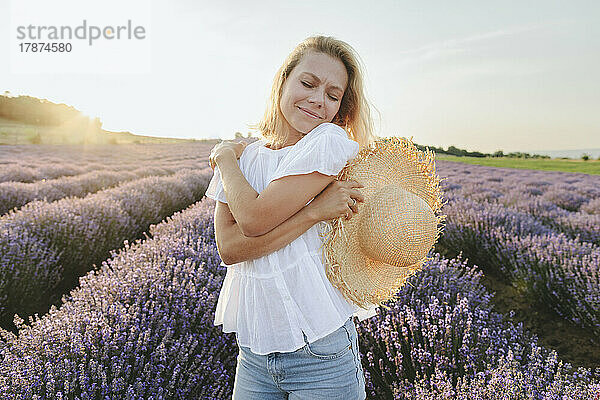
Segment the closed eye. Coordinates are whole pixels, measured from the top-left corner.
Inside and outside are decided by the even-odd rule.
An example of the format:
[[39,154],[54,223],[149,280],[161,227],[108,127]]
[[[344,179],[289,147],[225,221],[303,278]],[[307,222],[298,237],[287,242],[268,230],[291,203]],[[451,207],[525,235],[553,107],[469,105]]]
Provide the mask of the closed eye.
[[[304,81],[301,81],[304,86],[308,88],[312,88],[313,86]],[[327,95],[334,101],[338,101],[338,99],[330,95]]]

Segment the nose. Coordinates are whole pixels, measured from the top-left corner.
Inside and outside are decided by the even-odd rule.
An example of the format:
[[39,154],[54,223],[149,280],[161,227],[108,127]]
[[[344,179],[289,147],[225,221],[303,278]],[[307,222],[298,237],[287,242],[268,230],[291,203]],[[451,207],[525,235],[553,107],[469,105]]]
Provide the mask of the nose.
[[308,99],[309,103],[315,104],[316,105],[320,108],[324,104],[324,100],[325,92],[322,90],[315,90],[309,97]]

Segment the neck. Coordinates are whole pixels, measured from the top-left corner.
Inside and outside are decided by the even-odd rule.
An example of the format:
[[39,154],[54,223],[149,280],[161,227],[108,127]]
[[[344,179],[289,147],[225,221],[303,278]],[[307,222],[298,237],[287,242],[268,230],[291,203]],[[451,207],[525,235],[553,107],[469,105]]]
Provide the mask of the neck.
[[282,128],[280,132],[277,132],[276,136],[278,140],[274,140],[268,147],[275,150],[285,147],[294,145],[296,143],[305,135],[298,131],[294,129],[286,122]]

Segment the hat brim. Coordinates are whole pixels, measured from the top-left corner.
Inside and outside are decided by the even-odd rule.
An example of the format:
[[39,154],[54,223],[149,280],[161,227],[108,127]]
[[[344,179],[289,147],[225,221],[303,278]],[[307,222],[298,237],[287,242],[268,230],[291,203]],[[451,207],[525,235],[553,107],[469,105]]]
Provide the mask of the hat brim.
[[[371,146],[360,151],[356,158],[339,173],[337,180],[355,180],[365,186],[359,189],[366,199],[364,204],[358,203],[359,213],[348,221],[341,217],[332,221],[327,232],[323,233],[322,258],[328,279],[342,294],[347,300],[364,308],[377,304],[387,308],[383,303],[393,299],[399,290],[413,273],[421,269],[428,257],[423,257],[413,264],[400,266],[392,265],[372,259],[360,251],[357,233],[361,208],[384,185],[394,184],[422,198],[429,206],[434,213],[438,213],[444,203],[441,189],[439,184],[441,180],[435,173],[434,155],[428,148],[425,152],[418,150],[410,140],[403,138],[392,138],[377,141]],[[444,215],[437,215],[437,229],[432,235],[430,243],[435,244],[443,228]]]

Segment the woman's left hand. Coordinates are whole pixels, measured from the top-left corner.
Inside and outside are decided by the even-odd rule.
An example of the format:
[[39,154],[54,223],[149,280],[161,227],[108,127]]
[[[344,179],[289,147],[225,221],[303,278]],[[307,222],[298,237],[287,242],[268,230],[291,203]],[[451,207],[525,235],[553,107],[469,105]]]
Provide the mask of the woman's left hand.
[[235,140],[224,140],[217,144],[213,147],[209,156],[209,164],[213,171],[216,164],[216,158],[228,152],[232,152],[238,160],[248,143],[243,139],[237,139]]

